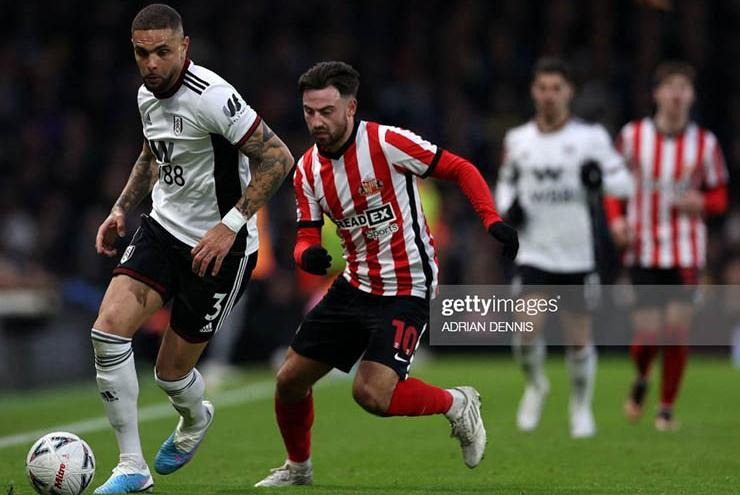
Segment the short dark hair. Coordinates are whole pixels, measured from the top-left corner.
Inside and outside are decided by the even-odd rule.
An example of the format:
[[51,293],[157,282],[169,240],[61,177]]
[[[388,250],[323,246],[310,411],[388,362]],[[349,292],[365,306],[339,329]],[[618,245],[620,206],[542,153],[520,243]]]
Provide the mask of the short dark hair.
[[173,8],[165,4],[150,4],[139,11],[132,22],[131,29],[132,35],[135,30],[146,30],[171,29],[174,31],[183,31],[183,26],[182,19],[179,13]]
[[537,60],[533,70],[533,80],[540,74],[560,74],[564,79],[570,83],[573,83],[570,67],[565,61],[556,57],[545,56]]
[[687,62],[679,60],[669,60],[658,64],[653,75],[653,82],[656,87],[663,83],[668,77],[676,75],[681,75],[687,78],[692,85],[694,85],[696,77],[696,71],[692,65]]
[[306,89],[323,89],[329,86],[334,86],[342,96],[351,96],[356,97],[358,92],[360,83],[358,71],[348,64],[340,61],[327,61],[317,63],[301,75],[298,82],[299,94],[302,96]]

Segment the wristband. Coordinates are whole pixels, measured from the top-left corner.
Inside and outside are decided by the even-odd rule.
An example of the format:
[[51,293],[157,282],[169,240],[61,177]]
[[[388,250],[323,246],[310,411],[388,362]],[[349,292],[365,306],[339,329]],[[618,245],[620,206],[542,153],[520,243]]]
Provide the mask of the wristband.
[[235,233],[238,233],[247,221],[239,210],[235,206],[222,218],[221,222],[231,230]]

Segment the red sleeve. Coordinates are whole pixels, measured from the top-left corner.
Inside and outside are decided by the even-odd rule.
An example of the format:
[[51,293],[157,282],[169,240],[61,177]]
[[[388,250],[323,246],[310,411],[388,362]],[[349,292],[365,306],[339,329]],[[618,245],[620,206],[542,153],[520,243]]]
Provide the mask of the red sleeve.
[[493,224],[502,221],[495,208],[489,187],[476,167],[471,163],[463,158],[444,150],[431,173],[432,177],[456,182],[471,204],[487,229]]
[[615,197],[611,196],[605,196],[603,201],[603,205],[608,224],[611,224],[615,219],[624,215],[624,207],[623,201]]
[[704,192],[704,212],[710,215],[716,215],[724,213],[727,209],[728,205],[728,199],[727,186],[723,185]]
[[321,244],[321,228],[316,226],[304,227],[299,227],[297,230],[296,244],[294,250],[294,261],[300,268],[302,256],[306,249],[312,246]]

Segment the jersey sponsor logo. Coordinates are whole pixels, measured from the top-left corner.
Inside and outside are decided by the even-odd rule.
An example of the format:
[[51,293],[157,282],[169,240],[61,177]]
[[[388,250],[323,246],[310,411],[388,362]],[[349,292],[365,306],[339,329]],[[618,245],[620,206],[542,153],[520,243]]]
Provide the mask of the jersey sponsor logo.
[[149,145],[152,152],[156,158],[159,163],[170,163],[172,159],[174,144],[173,142],[157,141],[149,141]]
[[535,178],[539,181],[544,181],[548,180],[557,181],[559,180],[563,172],[562,168],[548,167],[537,169],[533,169],[532,171]]
[[212,324],[213,323],[209,322],[207,324],[202,327],[199,331],[201,333],[211,333],[213,330]]
[[358,192],[362,195],[367,196],[381,192],[384,185],[382,181],[376,178],[362,180]]
[[173,132],[175,136],[179,136],[182,134],[183,130],[183,119],[181,116],[177,115],[173,115]]
[[346,229],[360,227],[373,227],[390,223],[396,219],[392,206],[389,204],[383,204],[382,206],[366,210],[366,211],[358,215],[334,221],[339,228]]
[[373,230],[370,230],[365,233],[365,236],[369,239],[376,239],[390,235],[398,231],[399,229],[398,225],[395,223],[390,224],[390,225]]
[[232,93],[232,96],[228,99],[226,103],[222,108],[223,112],[230,120],[230,126],[237,122],[246,111],[246,106],[240,101],[238,96],[234,93]]
[[120,263],[123,264],[127,262],[131,257],[135,249],[135,245],[129,245],[124,252],[123,256],[121,258]]
[[530,197],[532,202],[535,203],[560,204],[574,202],[577,198],[576,190],[565,188],[567,189],[552,189],[535,191],[531,193]]

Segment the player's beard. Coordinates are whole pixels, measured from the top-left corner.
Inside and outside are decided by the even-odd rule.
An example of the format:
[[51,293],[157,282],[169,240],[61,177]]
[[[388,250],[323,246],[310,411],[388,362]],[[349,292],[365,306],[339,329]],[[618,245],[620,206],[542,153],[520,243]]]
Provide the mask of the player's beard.
[[336,151],[343,143],[341,141],[346,133],[347,127],[347,124],[333,132],[329,129],[321,130],[325,133],[319,134],[315,131],[311,131],[317,145],[321,150]]
[[143,78],[143,83],[146,88],[150,91],[154,93],[161,93],[169,89],[174,81],[174,78],[177,72],[178,71],[173,70],[167,77],[163,76],[160,76],[159,83],[155,85],[148,82],[147,79]]

